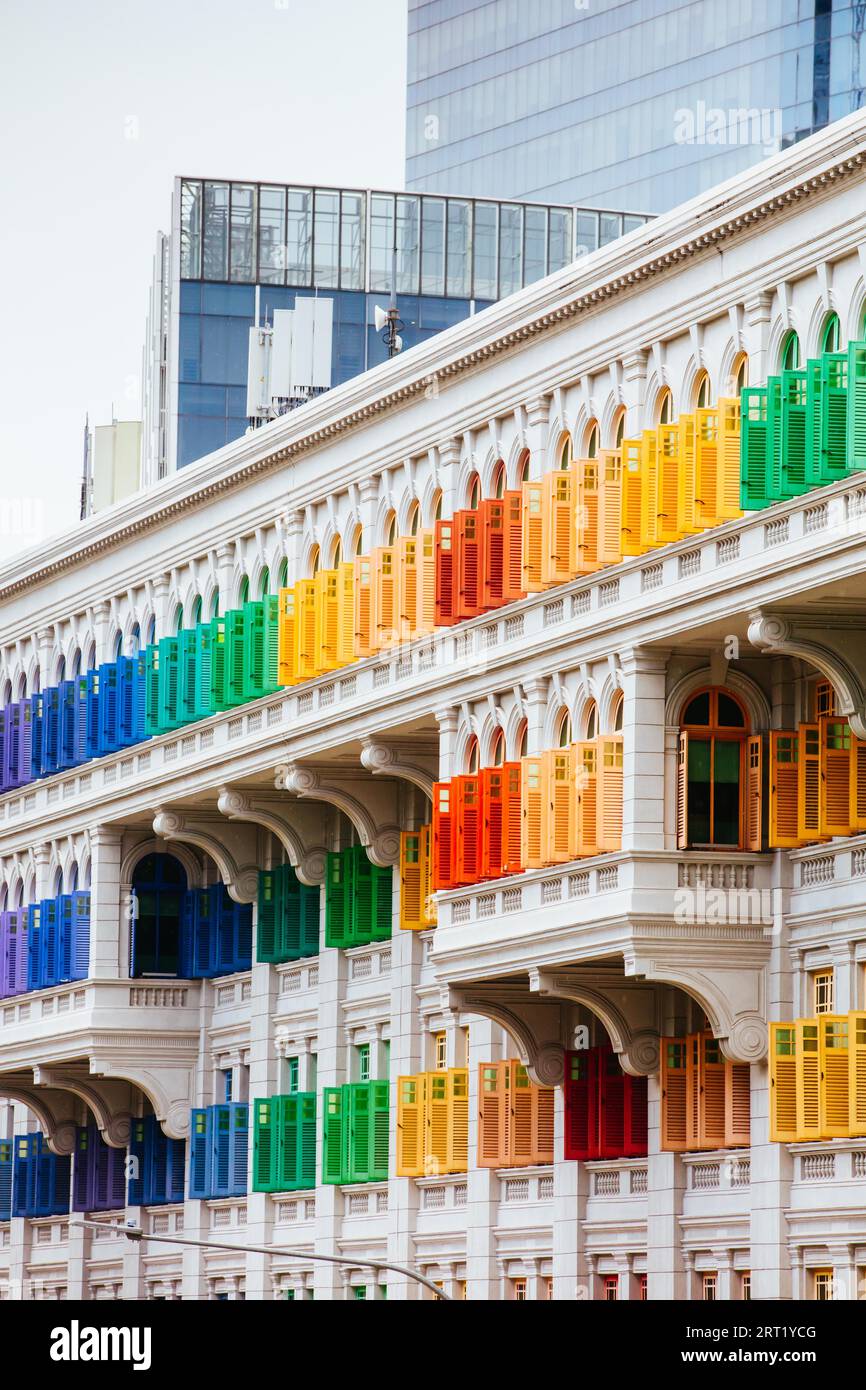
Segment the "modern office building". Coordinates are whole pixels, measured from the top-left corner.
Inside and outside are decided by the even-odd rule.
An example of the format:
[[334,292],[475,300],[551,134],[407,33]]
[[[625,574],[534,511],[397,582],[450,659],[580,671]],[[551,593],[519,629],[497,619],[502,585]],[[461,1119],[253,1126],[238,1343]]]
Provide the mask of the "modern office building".
[[[591,1300],[857,1298],[866,1280],[866,302],[866,112],[849,117],[708,194],[347,381],[0,568],[0,1096],[11,1106],[0,1139],[0,1285],[6,1297],[268,1299]],[[71,1225],[70,1211],[89,1213],[98,1229]],[[215,281],[215,298],[253,287]],[[159,1244],[177,1234],[213,1245]],[[185,242],[190,272],[205,251]]]
[[[586,217],[572,207],[349,190],[311,188],[183,178],[175,183],[171,235],[158,237],[143,362],[143,481],[148,484],[244,434],[251,420],[279,413],[309,396],[345,382],[386,359],[387,349],[374,321],[376,305],[387,307],[391,287],[396,218],[397,300],[404,348],[412,346],[563,266],[579,255],[643,224],[646,218],[607,212]],[[284,367],[285,382],[272,382],[267,399],[248,399],[248,381],[262,378],[262,349],[269,358],[273,346],[275,372]],[[257,325],[273,328],[274,337],[256,343],[251,357],[251,330]]]
[[866,13],[857,0],[768,0],[764,3],[720,5],[713,0],[630,0],[614,5],[587,0],[551,0],[532,5],[513,0],[408,0],[407,187],[451,195],[463,192],[660,212],[682,202],[861,106],[866,68]]

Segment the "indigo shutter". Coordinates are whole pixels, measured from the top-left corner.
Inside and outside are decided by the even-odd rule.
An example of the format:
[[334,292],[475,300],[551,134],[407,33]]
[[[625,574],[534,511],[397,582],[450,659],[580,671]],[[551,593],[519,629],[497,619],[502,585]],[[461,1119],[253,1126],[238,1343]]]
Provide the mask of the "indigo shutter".
[[44,692],[43,705],[41,766],[44,775],[49,775],[57,771],[59,752],[59,724],[60,692],[57,687],[51,687]]
[[203,1199],[211,1196],[211,1175],[213,1160],[212,1150],[213,1140],[213,1110],[200,1108],[191,1110],[191,1124],[189,1166],[189,1197]]
[[139,1206],[145,1204],[145,1159],[147,1118],[135,1118],[131,1121],[130,1132],[129,1159],[129,1173],[127,1203],[131,1206]]
[[230,1178],[232,1191],[231,1195],[239,1196],[248,1194],[248,1168],[249,1108],[246,1103],[233,1103],[231,1107],[231,1157]]
[[168,1139],[167,1169],[167,1198],[170,1203],[182,1202],[184,1197],[184,1171],[186,1147],[185,1142],[179,1139]]
[[93,1193],[93,1165],[91,1159],[93,1144],[94,1130],[92,1126],[78,1126],[75,1132],[75,1141],[73,1179],[73,1194],[72,1211],[83,1212],[94,1210]]
[[[15,971],[14,980],[14,994],[24,993],[28,988],[28,978],[30,949],[30,908],[20,908],[17,915],[16,948],[14,967]],[[10,965],[12,952],[10,947]]]
[[232,1186],[232,1106],[230,1102],[209,1107],[209,1112],[212,1117],[211,1140],[212,1167],[211,1172],[210,1197],[225,1197],[233,1195]]
[[154,1115],[150,1131],[147,1158],[146,1187],[148,1201],[153,1204],[163,1204],[167,1199],[167,1169],[168,1139],[158,1119]]

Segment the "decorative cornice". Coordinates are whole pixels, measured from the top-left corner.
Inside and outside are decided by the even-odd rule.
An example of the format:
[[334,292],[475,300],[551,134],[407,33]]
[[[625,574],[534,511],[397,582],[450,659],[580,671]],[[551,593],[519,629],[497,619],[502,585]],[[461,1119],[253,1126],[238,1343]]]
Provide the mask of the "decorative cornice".
[[[678,210],[646,225],[644,235],[646,259],[630,268],[619,264],[640,249],[630,243],[624,257],[617,243],[588,257],[580,279],[589,282],[600,267],[611,266],[608,278],[561,304],[543,303],[575,282],[575,264],[521,292],[518,311],[536,309],[534,317],[484,343],[478,343],[432,369],[426,353],[419,353],[415,377],[318,426],[296,440],[242,464],[233,471],[155,509],[0,588],[0,602],[10,598],[161,526],[298,458],[424,395],[433,369],[437,378],[452,380],[572,320],[730,240],[751,233],[762,221],[788,212],[803,200],[824,193],[862,172],[866,155],[861,147],[865,125],[862,112],[855,114],[789,151],[785,152],[705,196],[705,209],[690,214],[688,224],[693,228],[698,217],[710,220],[739,197],[743,202],[775,180],[784,185],[797,165],[810,167],[828,153],[835,161],[753,205],[718,220],[715,226],[676,241]],[[378,371],[385,384],[401,370],[386,366]],[[674,237],[673,244],[652,253],[666,235]],[[478,334],[474,319],[469,319],[464,336]],[[345,388],[334,388],[338,406]],[[327,404],[312,411],[326,413]]]

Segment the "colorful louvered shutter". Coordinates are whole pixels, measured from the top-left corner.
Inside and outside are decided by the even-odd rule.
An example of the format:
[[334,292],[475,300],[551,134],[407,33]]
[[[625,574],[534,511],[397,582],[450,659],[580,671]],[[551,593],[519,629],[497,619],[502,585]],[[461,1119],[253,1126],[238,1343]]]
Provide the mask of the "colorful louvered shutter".
[[424,1167],[426,1175],[435,1176],[451,1171],[449,1164],[449,1140],[451,1121],[448,1088],[448,1074],[444,1070],[424,1074]]
[[641,523],[641,543],[646,548],[661,544],[659,525],[659,478],[658,435],[656,430],[646,428],[641,435],[641,506],[642,510]]
[[371,1100],[370,1106],[372,1123],[370,1181],[386,1181],[389,1175],[389,1136],[390,1124],[389,1083],[385,1081],[371,1081],[369,1085]]
[[676,804],[676,821],[677,847],[683,849],[688,847],[688,773],[689,751],[689,734],[683,730],[679,735],[678,746]]
[[421,836],[424,891],[423,910],[425,925],[435,925],[437,921],[436,901],[434,895],[433,870],[433,837],[432,824],[421,827]]
[[504,604],[516,601],[524,596],[522,547],[523,543],[523,499],[521,490],[514,490],[504,493],[504,534],[503,589],[502,597]]
[[420,831],[402,831],[400,843],[400,929],[405,930],[421,930],[427,927],[423,909],[423,869]]
[[601,451],[599,459],[598,556],[600,564],[618,563],[622,559],[623,523],[623,503],[624,499],[622,453],[618,451]]
[[596,740],[578,742],[576,772],[577,794],[577,852],[579,856],[593,856],[599,851],[597,841],[599,808],[598,787],[598,745]]
[[599,852],[620,850],[622,837],[623,799],[623,739],[621,734],[601,735],[596,741],[597,749],[597,767],[598,779],[596,844]]
[[[717,506],[720,462],[719,455],[719,408],[698,408],[695,413],[695,495],[694,518],[696,527],[700,530],[718,525]],[[739,490],[739,456],[737,456],[737,502]]]
[[690,1039],[667,1038],[661,1039],[661,1129],[660,1146],[663,1151],[684,1151],[688,1146],[688,1105],[687,1096],[688,1054]]
[[866,829],[866,741],[855,738],[852,731],[850,735],[850,771],[849,778],[850,796],[849,819],[852,834]]
[[230,610],[225,615],[224,621],[225,669],[225,693],[227,707],[231,708],[244,702],[244,610]]
[[398,572],[398,620],[399,640],[403,642],[410,641],[415,636],[418,606],[418,558],[419,542],[416,536],[400,537],[397,544]]
[[709,1033],[700,1033],[694,1040],[694,1055],[696,1064],[687,1075],[687,1090],[689,1081],[697,1098],[697,1132],[694,1136],[694,1147],[699,1149],[721,1147],[726,1143],[726,1061],[722,1053],[719,1041]]
[[396,1170],[397,1176],[420,1176],[424,1174],[424,1154],[423,1147],[424,1135],[423,1090],[422,1078],[418,1076],[399,1076],[397,1080],[398,1111],[397,1116],[397,1145]]
[[479,521],[481,533],[480,560],[481,591],[480,596],[480,605],[483,610],[500,606],[505,600],[505,504],[503,500],[487,499],[479,507]]
[[801,724],[798,728],[798,804],[799,826],[798,836],[801,843],[808,843],[822,838],[821,829],[822,784],[821,755],[821,732],[817,724]]
[[825,353],[821,358],[820,465],[820,482],[828,483],[844,476],[848,470],[848,441],[847,434],[848,400],[848,353]]
[[508,1082],[509,1113],[507,1154],[510,1166],[525,1166],[535,1162],[537,1109],[534,1093],[536,1089],[532,1085],[525,1067],[518,1060],[510,1059],[505,1063]]
[[641,539],[641,503],[642,489],[641,466],[641,439],[623,440],[620,451],[621,465],[620,549],[622,557],[634,556],[642,553],[644,548]]
[[295,589],[295,669],[299,680],[306,680],[314,678],[318,672],[316,664],[317,605],[315,579],[306,579],[298,582]]
[[576,568],[578,574],[589,574],[600,567],[599,550],[599,468],[597,460],[579,460],[577,465],[579,485],[575,513],[576,541]]
[[505,857],[503,842],[505,786],[505,773],[502,767],[482,769],[480,776],[481,806],[481,844],[479,874],[484,878],[498,877],[502,874]]
[[454,546],[454,522],[439,520],[435,523],[435,626],[453,625],[456,621],[455,595],[456,585]]
[[525,593],[539,592],[543,589],[542,566],[544,527],[544,490],[542,482],[524,482],[522,486],[522,571],[521,586]]
[[767,396],[767,480],[768,494],[772,501],[778,501],[782,495],[782,389],[781,376],[768,376],[766,388]]
[[658,426],[657,540],[662,545],[679,539],[677,522],[681,464],[681,435],[679,423]]
[[680,416],[679,423],[679,456],[676,529],[679,535],[686,536],[700,531],[704,525],[698,518],[697,500],[697,422],[694,413]]
[[799,846],[798,785],[798,737],[796,731],[771,731],[770,736],[770,787],[769,848],[789,848]]
[[507,1063],[482,1063],[479,1068],[479,1104],[476,1163],[478,1167],[500,1167],[505,1163],[505,1129],[507,1121],[507,1100],[505,1086],[505,1070]]
[[751,1110],[751,1070],[749,1065],[726,1060],[725,1077],[725,1131],[724,1142],[726,1147],[749,1147],[751,1142],[750,1122]]
[[350,1183],[371,1181],[372,1135],[371,1092],[369,1083],[355,1083],[344,1087],[344,1102],[348,1109],[348,1170],[346,1180]]
[[780,497],[793,497],[807,490],[809,483],[807,479],[806,459],[808,430],[807,409],[807,375],[805,370],[788,370],[781,374],[781,448]]
[[213,1114],[210,1109],[193,1109],[191,1116],[189,1169],[189,1198],[204,1199],[211,1196]]
[[480,860],[482,831],[481,822],[481,802],[478,775],[462,775],[453,779],[452,784],[456,819],[455,850],[455,886],[472,884],[478,880],[481,871]]
[[821,1135],[821,1071],[819,1023],[815,1020],[797,1020],[795,1025],[796,1031],[796,1096],[797,1140],[819,1139]]
[[417,539],[416,561],[417,569],[416,591],[417,600],[413,631],[413,636],[432,633],[436,625],[436,548],[435,527],[429,527],[419,531]]
[[741,487],[740,504],[743,510],[758,509],[767,506],[773,499],[770,489],[768,459],[770,452],[767,387],[744,388],[742,395],[741,436]]
[[567,582],[576,574],[575,475],[571,469],[546,472],[542,481],[542,532],[541,582],[544,587]]
[[355,659],[355,642],[354,627],[355,605],[354,599],[355,567],[353,561],[344,561],[337,566],[337,643],[336,665],[342,666],[352,663]]
[[344,1121],[343,1104],[344,1092],[347,1088],[336,1087],[323,1089],[322,1182],[326,1184],[339,1184],[345,1180],[347,1168],[347,1144],[346,1125]]
[[850,791],[851,747],[852,734],[847,721],[834,717],[822,716],[819,720],[821,771],[821,791],[819,829],[823,836],[847,836],[850,832],[851,795]]
[[467,1172],[468,1161],[469,1087],[468,1068],[451,1068],[446,1072],[449,1113],[449,1127],[447,1161],[447,1172]]
[[820,1040],[820,1123],[821,1137],[826,1139],[850,1137],[849,1073],[849,1020],[847,1015],[823,1015],[818,1019]]
[[521,864],[526,869],[543,867],[545,863],[546,841],[546,794],[544,780],[543,760],[541,756],[532,756],[521,759]]
[[850,471],[866,470],[866,341],[857,341],[848,344],[848,378],[846,435],[847,439],[847,464]]
[[564,1090],[564,1158],[568,1160],[591,1160],[599,1157],[598,1132],[598,1074],[599,1054],[598,1049],[566,1052]]
[[289,686],[295,684],[299,678],[297,670],[295,623],[296,619],[295,606],[295,587],[281,588],[279,595],[278,641],[278,678],[280,686]]
[[323,672],[335,669],[338,665],[339,627],[339,579],[337,570],[319,570],[314,578],[316,597],[316,647],[315,664],[318,671]]
[[356,657],[363,658],[370,656],[374,651],[372,621],[372,575],[371,558],[367,556],[357,556],[354,562],[354,649]]
[[256,958],[260,962],[277,962],[280,958],[279,930],[281,911],[281,876],[278,869],[259,870],[258,878]]
[[510,874],[520,872],[522,868],[521,847],[521,786],[522,772],[520,762],[504,763],[501,770],[503,775],[503,823],[502,832],[503,872]]
[[762,847],[763,795],[763,748],[761,735],[751,735],[746,741],[745,827],[745,848],[759,853]]
[[546,841],[543,851],[545,862],[553,864],[570,862],[576,855],[576,839],[575,816],[576,808],[575,773],[576,745],[565,748],[550,750],[542,754],[542,770],[543,788],[546,799],[545,817]]
[[450,782],[440,782],[433,785],[433,818],[432,823],[433,837],[433,892],[455,887],[455,868],[454,843],[455,835],[454,806],[452,802],[452,788]]
[[483,611],[482,592],[480,518],[476,511],[462,511],[455,516],[455,564],[457,577],[456,602],[456,615],[461,620],[475,617]]
[[298,1138],[297,1187],[304,1190],[314,1188],[316,1183],[316,1097],[314,1092],[303,1092],[292,1098],[298,1103]]
[[769,1041],[770,1119],[769,1132],[770,1140],[776,1142],[795,1142],[798,1134],[797,1119],[797,1081],[798,1063],[796,1029],[793,1023],[769,1023]]
[[351,875],[349,863],[344,853],[329,852],[326,861],[325,896],[325,944],[330,947],[344,948],[350,945],[352,940],[352,924]]
[[859,1137],[866,1135],[866,1012],[857,1011],[849,1014],[848,1056],[849,1066],[848,1086],[849,1104],[849,1135]]
[[254,1191],[270,1192],[276,1190],[277,1182],[277,1111],[281,1096],[253,1101],[254,1132],[253,1137],[253,1175],[252,1186]]
[[[376,941],[390,940],[392,935],[393,917],[393,871],[391,866],[380,866],[371,864],[372,904],[371,940]],[[365,850],[364,857],[368,858]]]
[[372,640],[375,651],[395,645],[399,640],[398,594],[397,581],[396,552],[394,547],[384,547],[372,552],[371,558],[373,581],[371,614]]

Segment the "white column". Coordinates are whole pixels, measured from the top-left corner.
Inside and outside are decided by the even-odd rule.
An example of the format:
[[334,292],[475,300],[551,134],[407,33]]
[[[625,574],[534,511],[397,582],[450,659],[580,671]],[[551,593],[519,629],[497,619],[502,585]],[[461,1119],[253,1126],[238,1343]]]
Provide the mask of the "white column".
[[635,648],[622,653],[623,711],[623,849],[664,849],[665,791],[665,684],[668,653]]
[[458,483],[461,453],[461,443],[459,439],[452,438],[440,442],[438,446],[438,475],[442,496],[441,514],[443,519],[450,519],[459,506],[458,493]]
[[[249,1178],[247,1208],[247,1240],[250,1245],[268,1246],[272,1243],[274,1204],[270,1194],[252,1190],[252,1167],[255,1100],[277,1094],[278,1059],[273,1043],[271,1020],[276,1007],[278,978],[277,971],[268,963],[259,963],[254,960],[252,967],[249,1027]],[[262,1300],[273,1298],[272,1263],[271,1257],[251,1252],[246,1257],[246,1295],[248,1299]],[[257,903],[253,902],[253,942],[257,936]]]
[[216,552],[217,564],[217,580],[219,595],[218,615],[223,615],[232,607],[232,590],[235,562],[235,551],[233,545],[223,544],[218,547]]
[[455,753],[456,737],[459,720],[458,711],[452,707],[437,709],[434,714],[439,728],[439,780],[445,781],[450,780],[457,770],[455,766]]
[[549,685],[547,677],[529,677],[522,681],[527,728],[526,750],[528,755],[534,755],[544,751],[544,730],[549,694]]
[[[394,872],[393,934],[391,945],[390,1058],[390,1174],[396,1173],[398,1096],[397,1078],[402,1075],[415,1075],[423,1069],[422,1040],[418,1017],[418,995],[424,944],[417,932],[399,930],[399,872]],[[419,1190],[414,1178],[391,1176],[388,1187],[388,1258],[393,1263],[415,1267],[417,1262],[414,1240],[419,1206]],[[418,1300],[423,1297],[422,1285],[388,1270],[381,1277],[387,1285],[389,1300]]]
[[[498,1222],[499,1204],[499,1180],[494,1169],[474,1167],[470,1164],[467,1174],[466,1253],[467,1299],[475,1301],[498,1301],[502,1296],[502,1283],[497,1266],[494,1230]],[[500,1030],[488,1020],[481,1018],[477,1023],[473,1020],[470,1029],[469,1068],[469,1155],[478,1154],[477,1140],[479,1097],[478,1092],[479,1070],[481,1064],[496,1060],[499,1054],[495,1050]]]
[[380,482],[379,478],[365,478],[359,486],[362,533],[362,553],[367,554],[376,544],[376,523]]
[[121,832],[113,827],[99,825],[92,828],[90,834],[91,858],[90,915],[90,953],[89,976],[95,979],[118,979],[128,975],[128,961],[120,959],[120,943],[122,934],[128,941],[128,921],[125,933],[120,930],[121,913],[131,911],[131,894],[122,904],[120,879],[121,857]]
[[[317,1132],[320,1137],[319,1154],[324,1130],[322,1109],[324,1088],[342,1085],[347,1081],[346,1064],[345,1029],[341,1005],[346,992],[347,960],[344,952],[336,949],[321,950],[319,958],[318,1031],[318,1104]],[[338,1185],[319,1183],[316,1192],[316,1252],[333,1255],[336,1251],[343,1214],[343,1191]],[[317,1261],[313,1276],[316,1302],[347,1298],[345,1276],[340,1266]],[[321,893],[320,941],[324,941],[325,894]]]
[[[580,1296],[579,1239],[581,1224],[585,1217],[586,1195],[586,1173],[584,1165],[574,1161],[557,1158],[553,1170],[554,1204],[552,1239],[553,1255],[553,1298],[558,1301],[572,1301]],[[554,1154],[561,1155],[564,1151],[565,1117],[564,1086],[557,1086],[555,1093],[554,1132]]]
[[750,384],[759,385],[766,382],[769,366],[767,358],[769,339],[772,295],[762,289],[747,299],[745,304],[746,330],[744,335],[749,359],[748,374]]
[[627,355],[623,358],[622,396],[627,410],[624,435],[627,438],[635,438],[639,436],[645,424],[644,416],[645,402],[647,355],[641,350]]
[[668,1300],[686,1298],[686,1281],[679,1222],[685,1185],[684,1167],[679,1154],[659,1151],[661,1098],[658,1078],[651,1075],[648,1079],[648,1145],[647,1252],[648,1296],[649,1300]]
[[550,397],[540,396],[528,402],[526,406],[527,431],[530,454],[528,477],[533,480],[539,480],[547,469],[547,444],[549,428],[550,406]]

